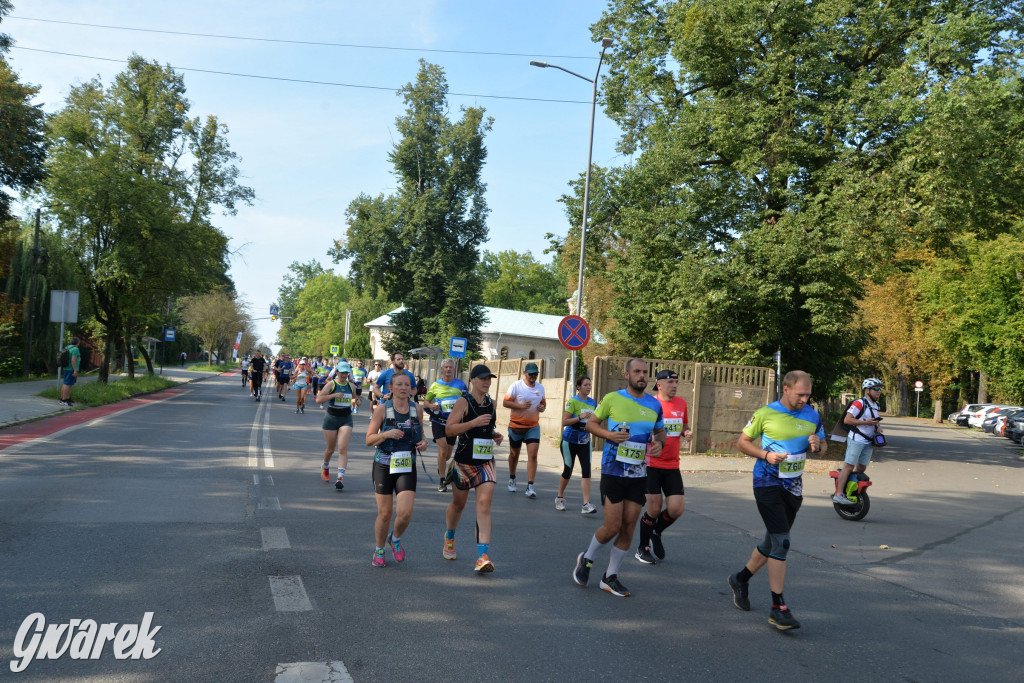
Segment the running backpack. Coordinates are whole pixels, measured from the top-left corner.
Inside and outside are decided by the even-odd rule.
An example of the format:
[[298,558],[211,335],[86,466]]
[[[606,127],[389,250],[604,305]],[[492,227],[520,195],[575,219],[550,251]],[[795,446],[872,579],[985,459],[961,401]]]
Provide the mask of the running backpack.
[[[852,405],[852,403],[861,398],[852,400],[846,405],[841,414],[838,421],[829,432],[829,440],[841,443],[847,441],[849,432],[853,431],[865,438],[868,438],[855,426],[845,424],[845,417]],[[862,402],[862,408],[855,418],[860,419],[866,411],[868,407],[866,402]]]
[[70,356],[68,348],[64,348],[61,352],[59,356],[58,362],[58,366],[61,368],[69,366],[70,362]]

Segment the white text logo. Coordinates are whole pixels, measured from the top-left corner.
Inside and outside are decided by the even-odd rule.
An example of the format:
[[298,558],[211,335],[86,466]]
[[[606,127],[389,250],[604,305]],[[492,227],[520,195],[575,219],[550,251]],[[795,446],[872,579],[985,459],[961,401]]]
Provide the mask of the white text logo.
[[24,671],[34,658],[56,660],[67,654],[73,659],[99,659],[107,642],[111,642],[115,659],[151,659],[162,651],[156,647],[153,638],[161,627],[150,628],[154,612],[145,612],[141,625],[112,623],[98,624],[92,619],[72,619],[67,623],[46,625],[43,613],[35,613],[28,616],[18,630],[13,649],[16,660],[11,660],[10,671],[17,673]]

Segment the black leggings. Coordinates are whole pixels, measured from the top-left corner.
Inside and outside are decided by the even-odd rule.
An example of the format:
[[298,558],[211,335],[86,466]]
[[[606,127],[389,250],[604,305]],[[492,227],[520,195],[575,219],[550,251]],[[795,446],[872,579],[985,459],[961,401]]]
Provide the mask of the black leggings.
[[572,475],[574,461],[578,459],[581,466],[581,478],[591,478],[591,443],[579,444],[573,444],[563,440],[561,444],[561,450],[563,457],[563,462],[564,466],[561,478],[568,480]]

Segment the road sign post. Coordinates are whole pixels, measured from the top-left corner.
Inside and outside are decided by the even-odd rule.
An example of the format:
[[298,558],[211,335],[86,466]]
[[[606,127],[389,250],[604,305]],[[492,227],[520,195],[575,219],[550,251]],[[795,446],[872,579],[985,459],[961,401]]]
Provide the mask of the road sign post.
[[571,352],[570,384],[569,391],[574,391],[578,363],[577,358],[577,352],[583,349],[589,342],[591,335],[589,326],[583,318],[577,315],[570,315],[563,318],[558,325],[558,335],[560,343]]
[[465,358],[468,344],[467,338],[456,337],[452,337],[450,343],[449,355],[453,358]]
[[919,380],[915,382],[916,404],[916,417],[919,418],[919,414],[920,396],[924,386],[923,382]]

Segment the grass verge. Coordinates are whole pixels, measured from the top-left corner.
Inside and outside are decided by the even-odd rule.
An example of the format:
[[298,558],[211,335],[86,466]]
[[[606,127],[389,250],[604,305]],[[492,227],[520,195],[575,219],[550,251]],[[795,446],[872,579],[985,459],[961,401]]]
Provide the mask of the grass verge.
[[[155,375],[147,375],[129,379],[121,379],[104,384],[97,382],[81,384],[72,387],[71,396],[76,405],[92,407],[114,403],[128,398],[178,385],[175,381]],[[37,395],[46,398],[59,399],[59,391],[54,385]]]
[[228,362],[230,363],[215,365],[190,365],[185,368],[188,370],[215,373],[222,373],[240,367],[240,363],[234,362]]

